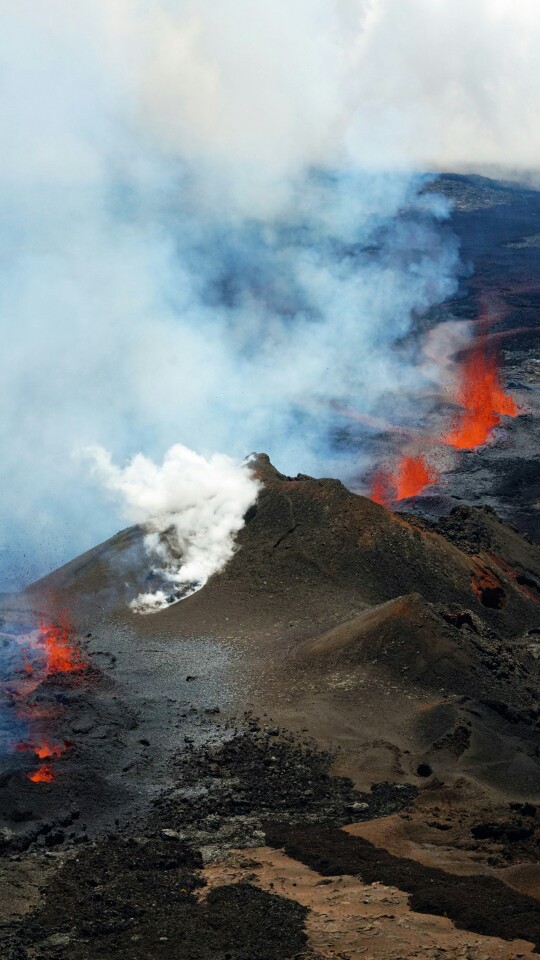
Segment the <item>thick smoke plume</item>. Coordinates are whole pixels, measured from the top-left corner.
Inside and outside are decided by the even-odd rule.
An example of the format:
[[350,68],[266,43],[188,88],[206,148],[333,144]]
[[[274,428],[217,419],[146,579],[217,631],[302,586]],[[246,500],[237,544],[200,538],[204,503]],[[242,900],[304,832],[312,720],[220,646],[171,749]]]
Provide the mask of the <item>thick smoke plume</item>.
[[411,331],[414,316],[451,294],[458,266],[457,244],[444,225],[449,206],[439,197],[422,193],[425,169],[507,164],[521,171],[536,166],[540,150],[538,51],[540,8],[524,0],[294,0],[227,0],[22,0],[0,4],[2,96],[0,108],[0,304],[4,330],[0,355],[1,459],[0,553],[6,586],[26,581],[112,533],[118,520],[71,451],[92,444],[102,445],[121,463],[140,450],[157,462],[179,441],[207,456],[219,449],[240,460],[251,449],[268,450],[282,470],[350,475],[352,455],[335,443],[347,407],[374,422],[395,407],[404,421],[419,415],[418,397],[436,385],[437,365],[417,367],[417,348],[393,349]]
[[146,547],[156,566],[156,572],[168,588],[141,594],[131,605],[136,612],[149,613],[167,605],[172,600],[184,598],[203,586],[210,576],[223,568],[234,552],[234,537],[243,525],[245,512],[255,503],[259,486],[247,463],[237,463],[226,455],[216,454],[207,459],[180,445],[175,445],[166,454],[161,467],[139,454],[123,469],[115,466],[107,452],[100,448],[88,451],[96,472],[108,490],[121,497],[124,517],[131,523],[139,524],[146,532]]

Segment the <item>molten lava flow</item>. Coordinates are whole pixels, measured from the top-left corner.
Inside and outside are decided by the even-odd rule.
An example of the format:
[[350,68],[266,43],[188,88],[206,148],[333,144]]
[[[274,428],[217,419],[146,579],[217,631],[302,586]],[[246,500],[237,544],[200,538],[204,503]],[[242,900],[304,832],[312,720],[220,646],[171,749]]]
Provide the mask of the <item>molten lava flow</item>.
[[66,616],[62,614],[59,621],[47,623],[43,619],[40,623],[40,635],[45,647],[47,655],[47,674],[80,671],[88,665],[80,652],[72,642],[73,630]]
[[370,487],[369,496],[372,501],[380,505],[387,507],[391,504],[393,498],[391,494],[391,477],[387,470],[379,470],[373,477]]
[[48,740],[44,740],[38,743],[22,742],[15,747],[19,751],[33,751],[39,759],[59,759],[73,744],[69,741],[65,741],[53,744]]
[[27,775],[27,778],[34,783],[48,783],[53,782],[56,778],[56,773],[50,765],[43,764],[34,772]]
[[512,397],[505,393],[502,386],[496,356],[493,352],[488,353],[483,343],[479,343],[467,356],[461,369],[456,399],[464,409],[458,418],[454,430],[442,438],[443,442],[459,449],[473,449],[486,443],[495,427],[499,424],[501,415],[516,417],[519,411]]
[[438,480],[438,474],[427,462],[423,456],[404,455],[393,471],[379,470],[373,477],[369,493],[370,499],[379,504],[388,507],[394,502],[419,495],[426,487]]
[[[31,751],[41,760],[57,760],[73,745],[69,740],[52,744],[49,740],[44,740],[38,743],[24,742],[18,743],[15,750],[22,751]],[[56,778],[57,774],[53,766],[49,763],[45,763],[40,765],[36,771],[26,775],[29,780],[36,783],[41,782],[53,782]]]
[[72,744],[68,741],[64,741],[61,743],[52,744],[48,741],[45,741],[33,748],[36,755],[41,759],[51,758],[54,759],[59,759]]
[[26,775],[33,783],[52,783],[57,775],[53,765],[73,744],[69,741],[59,741],[46,735],[52,724],[61,714],[62,710],[55,704],[54,706],[32,703],[29,697],[52,675],[75,674],[75,683],[79,681],[80,672],[87,668],[88,662],[75,643],[73,629],[66,615],[62,614],[54,621],[41,620],[37,637],[35,631],[24,636],[22,657],[23,669],[8,692],[16,711],[17,718],[25,723],[29,732],[28,739],[14,746],[16,750],[32,752],[37,760],[44,761],[32,772]]
[[400,500],[417,496],[428,486],[438,480],[438,474],[426,461],[423,456],[402,456],[394,475],[394,481],[396,492],[395,500]]

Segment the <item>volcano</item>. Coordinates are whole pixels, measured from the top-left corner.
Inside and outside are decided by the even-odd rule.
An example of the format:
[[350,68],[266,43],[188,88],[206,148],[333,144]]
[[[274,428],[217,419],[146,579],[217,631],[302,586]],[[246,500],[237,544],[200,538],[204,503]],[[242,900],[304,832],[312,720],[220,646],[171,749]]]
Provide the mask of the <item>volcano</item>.
[[[153,581],[142,529],[133,526],[3,602],[2,638],[20,656],[11,675],[3,678],[12,743],[0,766],[0,943],[6,960],[123,958],[273,960],[327,957],[532,957],[540,952],[540,786],[538,685],[540,664],[540,549],[537,542],[537,475],[528,467],[537,432],[531,335],[510,331],[533,325],[531,298],[537,270],[527,247],[511,247],[535,204],[520,192],[481,180],[447,177],[442,184],[465,198],[454,219],[479,267],[462,299],[442,308],[472,312],[475,284],[509,282],[503,298],[515,301],[515,313],[506,315],[500,389],[517,393],[519,413],[481,450],[461,451],[452,471],[434,470],[419,451],[393,457],[391,508],[352,491],[336,479],[283,475],[263,453],[251,462],[262,488],[245,517],[232,559],[197,592],[146,617],[135,613],[129,603]],[[481,249],[488,228],[500,244]],[[461,393],[461,425],[469,407]]]
[[[128,850],[139,850],[148,884],[164,858],[181,871],[187,896],[162,929],[187,938],[215,923],[227,925],[235,908],[227,898],[242,892],[251,908],[264,896],[264,910],[293,910],[287,921],[290,938],[306,936],[299,921],[315,909],[305,870],[320,878],[327,871],[315,849],[335,849],[334,832],[390,859],[399,875],[409,861],[420,886],[435,874],[460,888],[452,915],[441,891],[429,904],[434,941],[443,943],[447,931],[437,912],[455,921],[455,946],[474,936],[509,958],[517,940],[538,945],[536,800],[540,792],[537,726],[538,637],[540,633],[540,550],[488,509],[463,507],[437,522],[389,511],[334,480],[284,476],[261,454],[252,465],[263,487],[238,539],[234,558],[197,593],[147,618],[132,612],[125,600],[127,560],[133,594],[148,573],[140,529],[132,528],[26,590],[3,614],[26,623],[54,605],[69,612],[78,629],[68,645],[75,666],[85,659],[94,666],[90,675],[51,673],[33,693],[34,702],[51,705],[62,691],[62,714],[50,720],[50,737],[71,747],[43,760],[42,774],[29,779],[17,764],[2,774],[4,864],[33,862],[43,848],[58,851],[45,899],[17,937],[46,951],[77,929],[73,956],[88,956],[84,930],[93,929],[92,942],[123,956],[109,913],[98,917],[85,885],[109,888],[113,856],[118,884],[125,875]],[[156,935],[148,885],[137,890],[137,917],[129,931],[145,949]],[[470,911],[471,889],[486,881],[495,884],[495,902],[521,911],[520,930],[485,903]],[[308,886],[301,898],[273,893],[269,878],[285,868]],[[220,864],[236,849],[235,883],[224,883]],[[361,862],[352,871],[361,887],[377,874]],[[73,844],[88,873],[76,880],[69,850]],[[355,846],[331,870],[347,877]],[[404,915],[417,924],[422,913],[413,898]],[[124,571],[124,585],[114,591],[112,570]],[[238,926],[238,937],[249,939],[253,932]],[[392,883],[385,866],[379,882]],[[211,892],[197,892],[204,878]],[[59,777],[48,776],[53,762]]]

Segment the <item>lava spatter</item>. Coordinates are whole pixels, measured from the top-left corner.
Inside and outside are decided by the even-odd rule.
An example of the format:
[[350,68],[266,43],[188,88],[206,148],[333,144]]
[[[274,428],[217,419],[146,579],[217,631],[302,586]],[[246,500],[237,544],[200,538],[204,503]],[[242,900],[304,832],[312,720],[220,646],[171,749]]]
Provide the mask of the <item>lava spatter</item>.
[[481,339],[467,355],[459,370],[455,398],[463,409],[458,415],[451,431],[442,437],[443,443],[458,449],[469,450],[482,446],[490,439],[493,431],[499,424],[502,416],[514,417],[518,415],[519,409],[511,396],[503,390],[497,355],[493,350],[489,351]]
[[391,486],[391,475],[389,471],[381,469],[375,473],[372,479],[370,487],[369,496],[372,501],[384,507],[389,507],[393,501]]
[[47,660],[46,666],[47,674],[62,673],[80,671],[87,667],[87,661],[75,644],[73,638],[73,629],[66,615],[62,613],[58,620],[49,622],[42,620],[40,624],[40,638],[46,652]]
[[23,640],[22,658],[24,666],[21,679],[11,692],[12,698],[17,704],[17,716],[26,724],[29,734],[27,738],[15,745],[15,750],[33,752],[37,760],[43,761],[36,769],[26,776],[33,783],[53,782],[57,775],[54,765],[73,744],[68,741],[56,739],[50,732],[58,715],[58,708],[31,703],[30,696],[50,677],[66,674],[74,674],[78,683],[81,674],[88,666],[88,661],[76,643],[74,630],[66,613],[62,613],[53,620],[41,619],[37,633],[28,634]]
[[57,772],[52,763],[53,760],[58,760],[73,744],[69,741],[53,743],[48,740],[43,740],[42,742],[34,743],[21,743],[16,748],[21,751],[27,750],[33,752],[37,758],[43,761],[47,761],[40,764],[36,770],[28,774],[27,777],[30,781],[37,783],[45,782],[50,783],[57,779]]
[[425,488],[438,480],[438,473],[428,462],[423,455],[403,455],[392,470],[381,469],[377,471],[372,480],[369,496],[375,502],[388,508],[392,503],[417,496],[422,493]]
[[428,486],[436,482],[438,478],[437,472],[422,455],[415,456],[403,456],[399,462],[394,475],[396,494],[395,499],[398,501],[417,496]]
[[42,764],[36,771],[27,775],[27,779],[35,783],[51,783],[56,779],[57,775],[54,769],[49,764]]
[[52,743],[48,740],[44,740],[36,743],[28,742],[23,742],[18,744],[16,749],[19,751],[32,751],[40,759],[59,759],[73,744],[69,741],[65,741],[56,743]]

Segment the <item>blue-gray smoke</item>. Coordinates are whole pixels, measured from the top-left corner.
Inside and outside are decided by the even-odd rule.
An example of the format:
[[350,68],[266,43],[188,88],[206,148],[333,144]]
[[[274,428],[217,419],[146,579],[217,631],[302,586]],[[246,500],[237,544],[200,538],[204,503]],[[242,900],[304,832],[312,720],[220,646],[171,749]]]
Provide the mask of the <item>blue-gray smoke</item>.
[[346,77],[347,51],[357,21],[330,0],[300,0],[293,16],[287,3],[277,0],[271,10],[234,0],[226,12],[209,0],[198,5],[189,0],[83,0],[75,6],[65,0],[24,0],[2,8],[0,64],[5,78],[0,115],[0,314],[3,328],[0,358],[0,572],[4,589],[16,588],[112,534],[120,524],[115,508],[104,500],[78,450],[99,443],[119,462],[139,451],[158,459],[177,441],[205,454],[218,450],[239,457],[265,449],[282,471],[349,476],[361,466],[362,451],[342,451],[335,442],[347,406],[370,416],[392,408],[394,423],[410,411],[426,383],[427,367],[419,368],[414,348],[394,349],[412,329],[414,317],[453,292],[458,261],[457,243],[443,223],[449,212],[443,198],[421,192],[426,178],[391,166],[397,144],[391,137],[378,165],[369,145],[370,125],[354,126],[354,73]]
[[[5,583],[40,573],[114,532],[116,520],[86,474],[86,465],[75,456],[77,448],[99,442],[121,459],[141,450],[157,458],[177,440],[203,452],[219,449],[242,457],[252,450],[266,450],[285,472],[347,472],[331,443],[332,428],[340,424],[335,403],[375,415],[390,397],[413,397],[420,386],[414,362],[394,353],[391,347],[410,330],[414,310],[420,312],[452,292],[457,258],[455,243],[439,228],[437,208],[417,193],[421,179],[311,172],[297,183],[290,215],[262,220],[199,212],[185,180],[169,176],[147,188],[114,178],[98,211],[95,195],[45,187],[29,202],[5,196],[2,268],[0,307],[7,322],[1,359],[2,405],[1,521]],[[370,210],[374,189],[381,195]]]
[[[32,651],[26,651],[26,656],[20,641],[25,629],[20,624],[0,619],[0,763],[4,754],[12,752],[17,743],[24,740],[28,732],[28,724],[21,712],[17,711],[17,697],[13,695],[16,688],[16,681],[20,680],[26,664],[32,663]],[[2,770],[0,765],[0,775]]]

